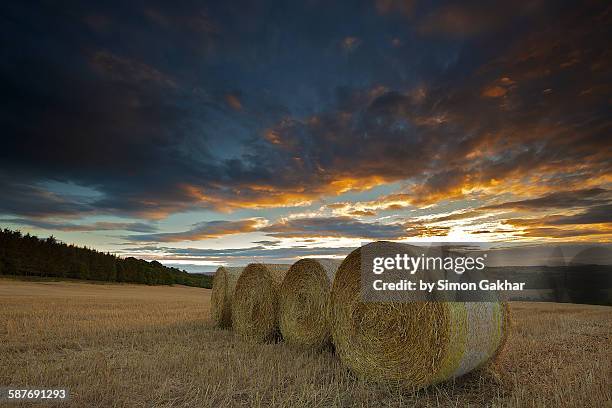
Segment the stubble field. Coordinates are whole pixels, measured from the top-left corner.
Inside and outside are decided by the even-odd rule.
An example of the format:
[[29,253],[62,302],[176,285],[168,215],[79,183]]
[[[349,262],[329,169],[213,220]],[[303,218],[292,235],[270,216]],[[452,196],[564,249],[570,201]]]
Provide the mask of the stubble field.
[[[56,282],[27,282],[0,278],[0,386],[22,388],[69,388],[70,400],[56,404],[63,407],[175,407],[263,406],[352,407],[437,406],[452,407],[475,406],[578,406],[599,407],[612,406],[612,307],[547,303],[512,303],[511,308],[514,324],[506,348],[496,364],[458,380],[415,392],[358,380],[340,363],[332,352],[312,353],[295,350],[282,343],[261,345],[245,343],[228,331],[212,328],[209,319],[210,290],[198,288]],[[36,403],[11,403],[6,406],[32,406]],[[54,406],[47,401],[39,406]]]

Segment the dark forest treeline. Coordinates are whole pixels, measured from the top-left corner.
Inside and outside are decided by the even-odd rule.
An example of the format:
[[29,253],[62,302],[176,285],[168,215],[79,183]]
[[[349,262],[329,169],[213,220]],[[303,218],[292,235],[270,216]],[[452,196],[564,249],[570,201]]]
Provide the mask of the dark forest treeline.
[[156,261],[149,262],[131,257],[121,258],[111,254],[59,242],[53,237],[42,239],[28,234],[24,235],[20,232],[5,229],[0,231],[0,274],[81,279],[90,280],[119,282],[140,283],[152,285],[165,285],[178,284],[201,287],[211,287],[211,277],[200,274],[190,274],[175,268],[166,267]]

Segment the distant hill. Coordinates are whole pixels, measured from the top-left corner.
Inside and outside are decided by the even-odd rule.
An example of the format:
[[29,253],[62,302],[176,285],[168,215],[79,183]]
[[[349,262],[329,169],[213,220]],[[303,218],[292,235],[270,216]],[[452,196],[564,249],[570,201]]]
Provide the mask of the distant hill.
[[5,229],[0,231],[0,275],[12,275],[69,278],[102,281],[138,283],[153,285],[168,285],[177,284],[208,288],[212,287],[212,277],[204,274],[190,274],[175,268],[167,267],[156,261],[149,262],[131,257],[123,258],[84,247],[70,245],[57,241],[53,236],[43,239],[28,234],[24,235],[19,231]]

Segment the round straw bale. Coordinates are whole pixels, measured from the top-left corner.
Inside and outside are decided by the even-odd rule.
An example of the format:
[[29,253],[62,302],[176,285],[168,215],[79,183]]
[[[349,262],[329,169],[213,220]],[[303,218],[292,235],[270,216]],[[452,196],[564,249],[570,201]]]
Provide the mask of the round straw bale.
[[279,335],[278,324],[278,296],[281,284],[290,265],[266,264],[254,263],[248,265],[240,276],[237,282],[232,303],[232,322],[234,330],[243,338],[260,342],[273,340]]
[[213,278],[213,285],[211,299],[211,316],[215,325],[219,327],[231,327],[231,304],[237,280],[245,267],[229,267],[221,266],[216,271]]
[[314,349],[320,349],[330,344],[331,338],[331,328],[329,319],[331,283],[339,266],[342,261],[331,259],[301,259],[292,265],[287,273],[280,288],[279,311],[279,327],[284,340],[290,344],[300,347]]
[[[478,302],[446,302],[430,300],[420,300],[408,302],[363,302],[360,293],[362,247],[352,252],[343,262],[339,268],[332,286],[331,301],[331,313],[333,341],[341,361],[360,377],[374,381],[394,383],[403,387],[417,389],[460,376],[485,364],[498,353],[505,340],[509,323],[505,304],[496,301]],[[369,251],[394,251],[418,256],[415,247],[385,242],[376,242],[366,246]]]

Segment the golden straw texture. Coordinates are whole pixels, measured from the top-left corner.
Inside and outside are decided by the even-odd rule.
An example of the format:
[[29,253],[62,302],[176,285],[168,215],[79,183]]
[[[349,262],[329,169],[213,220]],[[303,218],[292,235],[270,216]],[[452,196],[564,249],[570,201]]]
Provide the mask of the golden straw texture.
[[281,284],[290,265],[266,264],[255,263],[247,265],[237,282],[232,303],[232,324],[235,331],[245,339],[261,342],[273,340],[279,335],[278,324],[278,297]]
[[284,340],[292,345],[304,348],[321,349],[329,345],[331,340],[330,311],[330,303],[331,283],[341,262],[333,259],[301,259],[292,265],[284,279],[280,289],[279,310],[279,322],[280,330]]
[[245,267],[227,267],[221,266],[216,271],[213,278],[213,285],[211,297],[211,316],[214,324],[219,327],[231,327],[232,322],[231,317],[231,305],[234,292],[237,281]]
[[[339,268],[332,287],[331,312],[333,341],[340,359],[360,377],[381,382],[392,382],[407,388],[420,388],[456,377],[482,366],[498,353],[504,342],[507,334],[508,322],[505,305],[499,302],[439,302],[423,300],[408,302],[390,302],[366,303],[361,301],[360,291],[361,269],[361,247],[351,253],[343,262]],[[382,250],[419,256],[413,247],[394,243],[378,242],[367,245],[370,251]]]

